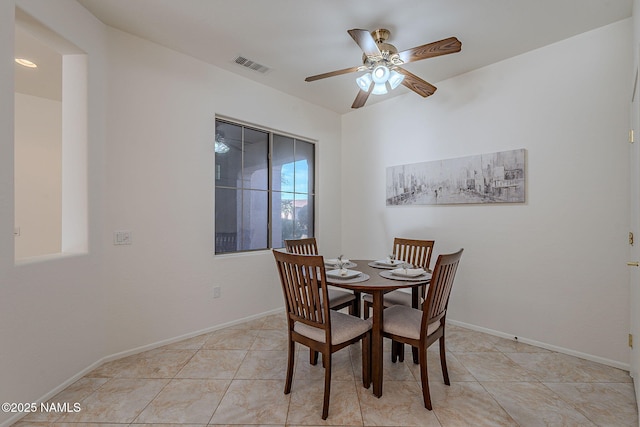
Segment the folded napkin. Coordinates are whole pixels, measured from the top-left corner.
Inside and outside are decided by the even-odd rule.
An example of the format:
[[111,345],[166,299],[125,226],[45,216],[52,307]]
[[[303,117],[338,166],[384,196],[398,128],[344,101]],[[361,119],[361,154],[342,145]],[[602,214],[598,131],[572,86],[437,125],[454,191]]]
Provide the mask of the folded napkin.
[[406,269],[402,268],[398,268],[391,271],[392,274],[400,276],[412,277],[416,277],[421,275],[425,273],[425,270],[422,268],[410,268]]
[[337,269],[335,270],[328,271],[327,270],[326,275],[333,278],[348,279],[356,277],[362,274],[358,271],[345,269]]
[[404,263],[404,261],[398,260],[394,260],[392,261],[388,259],[384,260],[379,260],[375,261],[376,264],[390,267],[400,265]]
[[[339,260],[337,259],[325,259],[324,261],[326,265],[338,266]],[[349,263],[350,261],[347,259],[342,259],[342,263],[345,264]]]

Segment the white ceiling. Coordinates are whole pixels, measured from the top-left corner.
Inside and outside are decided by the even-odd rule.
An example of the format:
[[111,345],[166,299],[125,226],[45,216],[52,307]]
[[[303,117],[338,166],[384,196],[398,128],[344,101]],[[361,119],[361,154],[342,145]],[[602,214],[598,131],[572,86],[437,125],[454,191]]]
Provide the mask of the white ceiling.
[[[392,32],[388,42],[396,46],[400,51],[455,35],[462,43],[462,52],[407,64],[404,68],[436,86],[440,81],[631,16],[632,0],[76,0],[107,25],[152,41],[268,86],[340,113],[348,112],[358,90],[355,81],[358,73],[341,75],[313,82],[304,82],[305,77],[331,71],[361,65],[362,51],[347,33],[348,29],[358,28],[370,30],[386,28]],[[239,55],[269,67],[270,72],[263,74],[241,67],[232,61]],[[419,96],[402,86],[385,96],[370,96],[367,105],[398,95]],[[421,102],[437,102],[437,93]]]

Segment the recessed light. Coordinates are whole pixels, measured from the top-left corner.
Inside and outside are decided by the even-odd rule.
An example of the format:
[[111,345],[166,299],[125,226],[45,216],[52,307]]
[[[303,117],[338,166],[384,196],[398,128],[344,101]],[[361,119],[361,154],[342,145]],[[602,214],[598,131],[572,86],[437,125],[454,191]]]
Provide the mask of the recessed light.
[[15,62],[25,67],[32,68],[37,68],[37,64],[29,60],[22,58],[15,58]]

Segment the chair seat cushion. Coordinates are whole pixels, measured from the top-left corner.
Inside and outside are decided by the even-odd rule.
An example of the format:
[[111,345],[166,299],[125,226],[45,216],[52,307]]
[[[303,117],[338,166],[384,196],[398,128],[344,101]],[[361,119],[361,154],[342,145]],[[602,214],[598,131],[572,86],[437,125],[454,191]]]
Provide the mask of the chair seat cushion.
[[355,300],[355,296],[353,292],[344,291],[336,289],[328,288],[328,295],[330,306],[330,308]]
[[[336,345],[344,342],[359,336],[371,329],[372,325],[371,319],[363,320],[357,317],[330,310],[331,322],[331,344]],[[319,342],[325,342],[325,330],[310,326],[300,322],[296,322],[294,326],[294,331],[306,337]]]
[[[423,312],[420,310],[399,305],[395,305],[384,310],[383,327],[384,332],[417,340],[420,340],[420,331]],[[439,320],[429,325],[427,329],[427,335],[430,335],[436,331],[440,325]]]
[[[401,305],[409,307],[413,306],[412,305],[412,295],[406,292],[396,290],[385,294],[384,297],[384,307],[390,307],[396,305]],[[370,294],[367,294],[362,298],[366,301],[372,304],[374,300]]]

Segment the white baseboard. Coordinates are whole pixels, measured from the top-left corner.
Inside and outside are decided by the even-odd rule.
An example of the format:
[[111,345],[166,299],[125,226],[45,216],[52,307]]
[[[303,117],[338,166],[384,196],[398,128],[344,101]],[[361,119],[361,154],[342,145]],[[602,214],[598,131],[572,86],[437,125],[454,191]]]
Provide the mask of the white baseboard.
[[[214,326],[186,334],[131,349],[106,356],[93,363],[42,396],[33,403],[39,404],[47,401],[83,377],[87,374],[105,363],[115,360],[147,351],[207,333],[233,326],[264,317],[273,314],[284,312],[284,307],[276,309]],[[15,423],[29,413],[19,413],[0,423],[0,427],[8,427]]]
[[[627,371],[631,370],[629,364],[584,353],[569,349],[552,345],[529,339],[525,337],[518,336],[516,341],[557,352],[573,356],[620,369]],[[511,335],[502,332],[454,320],[447,319],[447,323],[458,326],[492,335],[511,340],[515,339],[515,335]]]

